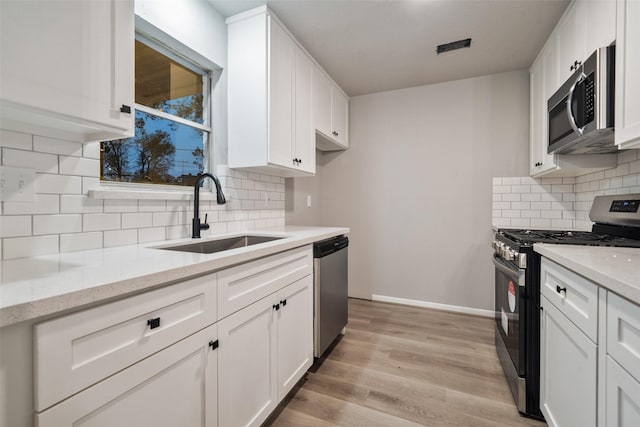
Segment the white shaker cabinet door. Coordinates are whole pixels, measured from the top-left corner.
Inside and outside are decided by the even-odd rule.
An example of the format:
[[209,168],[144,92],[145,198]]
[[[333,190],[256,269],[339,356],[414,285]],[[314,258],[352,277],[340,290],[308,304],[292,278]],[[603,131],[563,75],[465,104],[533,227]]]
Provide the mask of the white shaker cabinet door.
[[173,345],[36,415],[38,427],[109,427],[116,426],[159,427],[191,426],[196,427],[217,427],[217,351],[214,344],[216,337],[216,326],[213,325]]
[[541,318],[540,385],[540,408],[547,422],[550,427],[596,427],[596,396],[597,346],[552,304],[543,296],[540,301],[543,309]]
[[275,309],[277,298],[275,293],[219,321],[219,381],[218,385],[219,395],[219,421],[221,426],[237,427],[252,426],[260,426],[278,404],[276,322]]
[[332,92],[332,135],[337,142],[344,147],[348,147],[348,99],[344,96],[335,87]]
[[295,79],[294,142],[293,157],[298,160],[296,166],[303,171],[311,173],[315,173],[316,161],[315,154],[315,144],[313,124],[313,109],[312,96],[313,74],[313,64],[307,55],[298,47],[295,48]]
[[43,0],[39,1],[0,1],[0,39],[2,55],[0,69],[2,128],[85,142],[133,135],[134,65],[134,19],[133,0],[84,1],[78,0],[61,1]]
[[278,365],[279,399],[283,398],[306,372],[313,362],[313,296],[312,292],[313,286],[313,276],[309,275],[279,291],[278,296],[280,307],[277,312],[278,322]]
[[621,149],[630,148],[640,148],[640,78],[640,24],[640,1],[634,0],[617,0],[616,50],[615,116],[615,142]]
[[607,356],[606,365],[607,386],[606,401],[606,418],[608,427],[635,427],[640,426],[640,383],[636,380],[615,361],[609,356]]
[[294,104],[294,43],[279,25],[270,16],[268,20],[269,32],[269,88],[268,92],[269,104],[269,133],[268,152],[269,162],[284,167],[294,167],[292,151],[293,137],[292,121]]

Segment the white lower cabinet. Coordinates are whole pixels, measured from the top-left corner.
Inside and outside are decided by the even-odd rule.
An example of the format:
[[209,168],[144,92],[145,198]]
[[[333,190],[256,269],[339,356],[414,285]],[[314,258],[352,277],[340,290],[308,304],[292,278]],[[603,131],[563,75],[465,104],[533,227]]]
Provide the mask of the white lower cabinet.
[[636,381],[633,377],[614,360],[609,356],[607,356],[606,363],[606,379],[607,385],[606,408],[606,425],[612,427],[635,427],[640,426],[640,382]]
[[636,427],[640,426],[640,305],[620,296],[560,265],[543,258],[541,270],[541,294],[540,407],[549,427]]
[[217,326],[213,325],[147,358],[87,389],[36,415],[38,427],[80,426],[85,427],[108,427],[121,425],[158,427],[193,426],[212,427],[217,426],[217,351],[215,347]]
[[312,276],[309,275],[271,295],[256,302],[219,322],[220,345],[219,364],[219,420],[221,426],[259,426],[304,374],[313,362],[312,348]]
[[541,304],[543,309],[541,320],[541,348],[540,365],[541,373],[540,408],[549,426],[554,427],[569,427],[574,426],[587,427],[596,425],[596,400],[597,346],[561,312],[542,295]]
[[309,275],[281,290],[278,294],[278,300],[281,307],[277,312],[278,324],[277,342],[278,354],[278,393],[280,400],[288,393],[313,363],[313,295],[313,276]]

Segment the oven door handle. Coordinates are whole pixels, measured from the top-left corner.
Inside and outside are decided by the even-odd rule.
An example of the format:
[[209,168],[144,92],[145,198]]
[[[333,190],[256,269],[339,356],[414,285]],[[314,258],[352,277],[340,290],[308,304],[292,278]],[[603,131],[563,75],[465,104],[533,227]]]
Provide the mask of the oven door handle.
[[520,269],[515,269],[511,268],[497,256],[495,254],[493,257],[493,261],[495,268],[515,279],[518,281],[518,287],[525,287],[524,270]]

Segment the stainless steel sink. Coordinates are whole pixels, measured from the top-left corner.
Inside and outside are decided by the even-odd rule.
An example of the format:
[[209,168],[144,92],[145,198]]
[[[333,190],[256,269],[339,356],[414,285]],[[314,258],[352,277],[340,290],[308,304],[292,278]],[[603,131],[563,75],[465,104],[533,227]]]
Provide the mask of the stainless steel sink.
[[251,235],[246,235],[242,236],[239,236],[215,240],[200,241],[192,243],[182,244],[173,246],[159,247],[155,247],[155,249],[160,249],[187,252],[209,254],[223,251],[231,249],[240,248],[285,238],[283,237]]

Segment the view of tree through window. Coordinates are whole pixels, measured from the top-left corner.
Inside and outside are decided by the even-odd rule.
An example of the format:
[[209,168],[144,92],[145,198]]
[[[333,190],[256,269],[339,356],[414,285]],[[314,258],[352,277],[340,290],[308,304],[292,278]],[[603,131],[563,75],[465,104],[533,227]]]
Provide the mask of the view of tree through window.
[[135,52],[135,136],[119,140],[101,142],[101,179],[106,181],[179,185],[194,185],[196,176],[204,171],[205,151],[209,133],[205,107],[206,73],[164,54],[136,39]]

